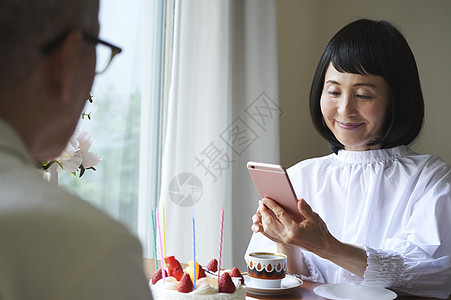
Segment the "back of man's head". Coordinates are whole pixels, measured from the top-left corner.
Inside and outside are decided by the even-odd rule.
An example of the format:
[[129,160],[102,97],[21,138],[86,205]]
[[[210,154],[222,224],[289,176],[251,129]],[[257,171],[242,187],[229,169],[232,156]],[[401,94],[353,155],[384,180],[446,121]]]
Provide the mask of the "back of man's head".
[[0,69],[0,89],[17,85],[27,78],[36,65],[45,54],[43,48],[51,42],[56,40],[71,29],[85,30],[95,35],[97,27],[98,0],[0,0],[0,58],[2,61],[2,65]]

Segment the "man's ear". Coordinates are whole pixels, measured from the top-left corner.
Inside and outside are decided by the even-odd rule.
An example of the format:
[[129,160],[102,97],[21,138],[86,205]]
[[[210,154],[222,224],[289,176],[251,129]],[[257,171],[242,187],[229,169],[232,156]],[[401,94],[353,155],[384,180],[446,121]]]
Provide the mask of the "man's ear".
[[81,48],[83,41],[83,33],[79,30],[71,30],[67,35],[61,45],[52,51],[49,55],[47,62],[48,73],[51,84],[50,88],[52,88],[54,95],[63,103],[70,101],[71,92],[74,82],[74,76],[77,71],[77,67],[80,63],[81,52]]

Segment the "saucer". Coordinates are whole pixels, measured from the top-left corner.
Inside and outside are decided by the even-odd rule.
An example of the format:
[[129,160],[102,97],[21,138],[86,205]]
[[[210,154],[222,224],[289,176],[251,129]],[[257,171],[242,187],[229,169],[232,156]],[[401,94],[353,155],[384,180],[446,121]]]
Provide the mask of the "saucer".
[[356,287],[352,285],[344,283],[337,284],[325,284],[314,288],[313,292],[319,296],[329,299],[336,300],[342,300],[361,299],[384,300],[391,300],[396,298],[397,294],[390,290],[383,288],[363,286],[361,287]]
[[277,295],[284,294],[297,287],[301,286],[303,282],[299,279],[290,275],[286,275],[286,277],[282,280],[280,288],[268,288],[252,287],[251,283],[251,279],[246,273],[242,273],[244,278],[246,286],[246,291],[251,294],[260,295]]

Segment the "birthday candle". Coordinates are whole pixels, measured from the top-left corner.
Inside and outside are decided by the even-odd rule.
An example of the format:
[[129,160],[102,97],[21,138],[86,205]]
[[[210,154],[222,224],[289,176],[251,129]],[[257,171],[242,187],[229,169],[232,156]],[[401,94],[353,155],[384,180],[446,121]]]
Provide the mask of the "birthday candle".
[[[156,210],[156,214],[158,233],[160,246],[161,260],[161,268],[164,269],[164,263],[163,248],[161,232],[161,229],[159,217],[158,208]],[[163,283],[165,282],[165,273],[163,269],[162,271],[162,275]]]
[[157,250],[156,243],[156,229],[155,227],[154,212],[152,207],[151,212],[152,224],[153,242],[154,256],[155,266],[155,270],[158,270]]
[[222,248],[223,232],[224,214],[224,206],[222,209],[220,223],[220,230],[219,247],[219,252],[218,269],[218,282],[220,278],[221,263],[222,253]]
[[165,240],[165,207],[163,203],[162,205],[162,225],[163,241],[163,253],[164,257],[166,257],[166,253]]
[[197,271],[196,256],[195,238],[195,226],[194,211],[192,214],[192,223],[193,241],[193,279],[193,289],[195,289],[196,285],[196,275]]

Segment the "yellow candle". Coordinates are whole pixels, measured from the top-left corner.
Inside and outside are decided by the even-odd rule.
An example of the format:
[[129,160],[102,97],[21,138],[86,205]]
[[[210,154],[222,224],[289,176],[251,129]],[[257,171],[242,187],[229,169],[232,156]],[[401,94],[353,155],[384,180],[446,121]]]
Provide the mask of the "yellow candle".
[[196,265],[195,269],[196,275],[194,278],[194,261],[192,260],[191,259],[188,263],[188,267],[187,265],[185,272],[190,275],[192,281],[195,277],[197,280],[199,277],[199,269],[200,267],[197,261],[196,261],[195,265]]

